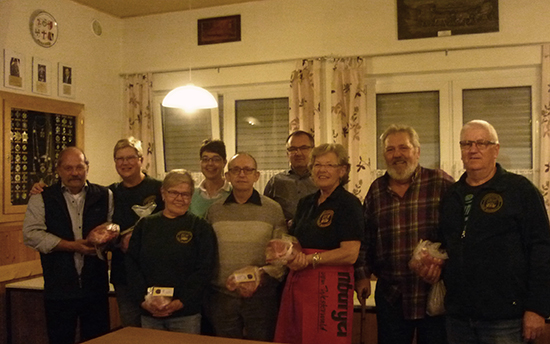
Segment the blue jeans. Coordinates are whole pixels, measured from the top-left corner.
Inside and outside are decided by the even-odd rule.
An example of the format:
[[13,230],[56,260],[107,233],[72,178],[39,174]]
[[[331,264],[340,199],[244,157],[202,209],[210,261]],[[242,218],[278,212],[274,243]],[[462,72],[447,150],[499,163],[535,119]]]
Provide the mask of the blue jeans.
[[143,328],[172,331],[175,332],[180,332],[194,334],[200,334],[201,314],[195,314],[195,315],[176,317],[168,317],[158,318],[150,316],[142,315],[141,318],[141,323]]
[[462,320],[448,316],[446,322],[447,332],[449,344],[524,344],[522,336],[522,319],[486,321]]
[[118,306],[121,324],[124,327],[130,326],[135,327],[141,327],[141,318],[142,310],[139,303],[138,303],[133,299],[128,285],[120,284],[114,285],[116,293],[116,298]]

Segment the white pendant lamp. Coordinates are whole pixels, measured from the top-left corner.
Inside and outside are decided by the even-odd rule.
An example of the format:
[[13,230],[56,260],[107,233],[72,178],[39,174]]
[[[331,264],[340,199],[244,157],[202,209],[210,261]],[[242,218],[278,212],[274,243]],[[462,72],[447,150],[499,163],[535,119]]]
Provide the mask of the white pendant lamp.
[[161,106],[175,108],[181,108],[187,112],[191,112],[198,109],[206,109],[218,107],[217,101],[211,93],[201,87],[195,86],[192,84],[188,84],[188,85],[175,88],[166,95]]

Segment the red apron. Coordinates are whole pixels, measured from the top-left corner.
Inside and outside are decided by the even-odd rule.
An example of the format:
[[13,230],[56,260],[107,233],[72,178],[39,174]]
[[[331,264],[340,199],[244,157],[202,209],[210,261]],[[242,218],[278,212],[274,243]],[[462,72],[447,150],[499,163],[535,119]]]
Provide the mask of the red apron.
[[[274,341],[280,343],[303,344],[321,344],[325,343],[338,344],[350,344],[352,340],[354,274],[353,265],[346,265],[334,266],[322,265],[314,269],[310,267],[300,271],[290,271],[285,286],[280,307]],[[303,249],[304,254],[310,254],[323,251],[309,249]]]

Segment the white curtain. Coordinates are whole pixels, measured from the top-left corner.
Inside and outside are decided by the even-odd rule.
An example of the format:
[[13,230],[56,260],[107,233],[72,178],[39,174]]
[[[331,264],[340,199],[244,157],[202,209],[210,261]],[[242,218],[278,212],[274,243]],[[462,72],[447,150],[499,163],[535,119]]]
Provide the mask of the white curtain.
[[320,144],[319,140],[321,131],[321,122],[320,115],[322,90],[321,81],[321,61],[317,60],[309,60],[305,59],[297,62],[296,70],[292,71],[290,82],[291,91],[289,101],[289,131],[290,133],[296,130],[303,130],[309,132],[315,137],[316,133],[316,144]]
[[540,189],[543,194],[547,211],[550,211],[550,197],[549,193],[550,187],[550,45],[546,44],[542,46],[542,64],[541,107],[541,112],[540,145],[541,149],[540,156]]
[[143,155],[144,155],[143,168],[149,175],[156,176],[154,141],[153,116],[152,109],[152,73],[136,74],[125,76],[125,111],[128,121],[126,136],[132,136],[142,141]]
[[367,107],[365,83],[366,68],[362,57],[355,58],[344,58],[338,59],[334,62],[332,83],[331,100],[332,134],[333,142],[342,144],[348,151],[351,165],[350,180],[347,189],[362,200],[363,200],[373,179],[373,175],[370,162],[375,163],[374,157],[367,156],[364,139],[367,135]]

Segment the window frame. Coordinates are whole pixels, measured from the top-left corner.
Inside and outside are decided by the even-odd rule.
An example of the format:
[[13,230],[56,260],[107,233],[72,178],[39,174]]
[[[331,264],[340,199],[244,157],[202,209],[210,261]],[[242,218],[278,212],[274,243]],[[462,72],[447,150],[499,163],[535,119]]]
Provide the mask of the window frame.
[[[368,111],[373,114],[370,120],[372,126],[376,128],[377,111],[376,106],[376,94],[381,93],[396,93],[432,91],[438,91],[440,96],[439,110],[440,114],[440,167],[456,179],[464,172],[459,148],[460,130],[463,125],[463,111],[462,96],[463,90],[470,89],[501,88],[531,86],[531,120],[533,141],[532,146],[532,181],[537,184],[540,173],[539,159],[540,149],[540,110],[540,68],[534,66],[527,67],[503,68],[432,73],[370,76],[367,82]],[[373,156],[375,162],[380,152],[376,150],[378,137],[374,135],[369,140],[369,156]],[[376,176],[382,175],[386,170],[376,170]],[[525,170],[512,172],[520,173]],[[451,136],[451,140],[445,139]]]

